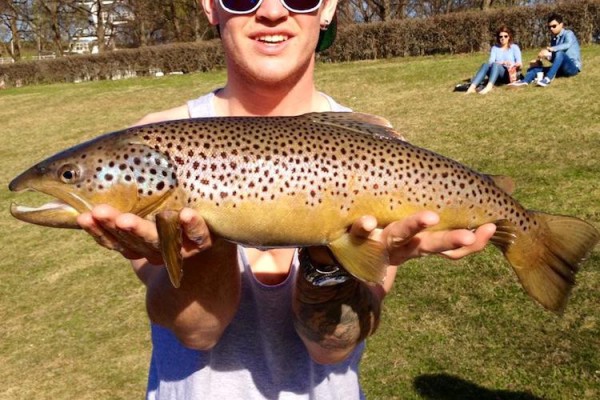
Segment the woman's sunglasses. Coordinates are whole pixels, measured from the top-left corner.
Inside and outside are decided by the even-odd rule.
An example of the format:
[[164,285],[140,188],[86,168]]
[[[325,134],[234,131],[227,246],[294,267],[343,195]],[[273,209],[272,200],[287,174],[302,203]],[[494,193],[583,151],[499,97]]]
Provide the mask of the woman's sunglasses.
[[[239,14],[239,15],[252,13],[258,9],[264,0],[219,0],[221,7],[226,11],[232,14]],[[284,7],[291,12],[300,14],[313,12],[321,6],[323,0],[280,0]]]

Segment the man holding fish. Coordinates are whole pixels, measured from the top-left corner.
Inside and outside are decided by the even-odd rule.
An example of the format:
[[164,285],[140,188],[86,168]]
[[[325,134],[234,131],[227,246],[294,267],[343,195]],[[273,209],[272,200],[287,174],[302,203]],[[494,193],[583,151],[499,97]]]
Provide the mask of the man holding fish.
[[[178,216],[184,233],[182,251],[184,276],[178,289],[171,284],[159,249],[156,225],[148,220],[102,205],[78,217],[78,223],[102,246],[118,251],[131,260],[134,271],[147,288],[147,309],[151,322],[153,349],[147,395],[148,399],[309,399],[356,399],[364,397],[359,385],[358,366],[366,338],[375,331],[379,320],[381,303],[393,284],[397,266],[409,259],[429,254],[441,254],[454,260],[483,249],[495,230],[495,224],[485,224],[474,231],[463,229],[432,232],[423,230],[437,224],[439,216],[426,210],[379,229],[375,217],[364,215],[349,228],[351,236],[358,240],[369,237],[385,246],[390,265],[382,285],[368,285],[341,271],[326,247],[316,247],[300,250],[285,248],[265,249],[245,248],[223,240],[211,233],[204,219],[194,210],[185,207]],[[182,106],[148,115],[137,125],[195,117],[234,116],[285,116],[324,111],[350,111],[316,90],[314,83],[315,48],[335,35],[334,16],[337,0],[200,0],[210,23],[218,26],[226,57],[227,81],[224,87]],[[291,217],[280,223],[303,225],[305,221]]]

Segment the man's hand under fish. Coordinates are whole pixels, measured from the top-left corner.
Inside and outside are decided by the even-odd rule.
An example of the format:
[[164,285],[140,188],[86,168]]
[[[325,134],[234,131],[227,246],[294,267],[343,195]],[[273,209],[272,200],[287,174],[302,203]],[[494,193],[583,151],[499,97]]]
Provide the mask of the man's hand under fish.
[[[414,214],[402,220],[392,222],[383,229],[378,229],[376,217],[364,216],[355,221],[349,232],[357,238],[368,238],[385,243],[391,265],[399,265],[410,259],[432,254],[437,254],[452,259],[458,259],[483,249],[496,230],[496,226],[491,223],[485,224],[473,231],[465,229],[430,231],[424,231],[434,226],[439,222],[439,217],[435,212],[423,211]],[[98,205],[89,212],[80,214],[77,219],[78,224],[103,247],[120,252],[126,258],[131,260],[144,259],[155,266],[164,264],[159,246],[158,234],[155,223],[129,213],[122,213],[109,205]],[[181,252],[184,259],[191,257],[212,246],[213,239],[205,222],[195,210],[185,207],[180,213],[179,218],[184,234]],[[316,257],[326,262],[330,254],[323,245],[321,252],[316,251]]]

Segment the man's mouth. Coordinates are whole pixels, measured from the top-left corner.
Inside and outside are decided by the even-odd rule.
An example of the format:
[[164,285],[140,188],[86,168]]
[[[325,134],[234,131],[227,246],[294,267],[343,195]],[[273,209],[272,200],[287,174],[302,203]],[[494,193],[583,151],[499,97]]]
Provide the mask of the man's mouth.
[[284,35],[263,35],[265,36],[260,36],[255,39],[257,40],[265,43],[272,44],[276,44],[281,43],[287,40],[288,40],[288,36]]

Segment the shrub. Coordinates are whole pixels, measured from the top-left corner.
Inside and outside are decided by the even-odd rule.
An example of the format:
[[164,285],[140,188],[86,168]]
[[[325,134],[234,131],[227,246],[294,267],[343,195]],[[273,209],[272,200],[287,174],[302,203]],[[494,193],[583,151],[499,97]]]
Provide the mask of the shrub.
[[447,14],[425,19],[408,19],[348,26],[340,29],[334,45],[321,57],[330,61],[345,61],[403,56],[424,55],[442,53],[459,53],[481,51],[487,51],[494,42],[494,33],[498,26],[505,24],[511,27],[515,33],[515,40],[522,49],[546,46],[549,40],[546,19],[552,11],[563,15],[567,26],[575,31],[581,44],[591,43],[594,35],[600,26],[600,0],[583,0],[551,5],[544,4],[533,7],[518,7]]
[[17,86],[33,84],[63,82],[72,82],[88,80],[117,79],[129,76],[143,76],[159,71],[165,73],[180,72],[207,71],[224,66],[223,55],[219,41],[205,42],[178,43],[169,45],[146,47],[135,49],[126,49],[94,55],[76,55],[50,60],[31,61],[0,65],[0,76],[7,86]]

